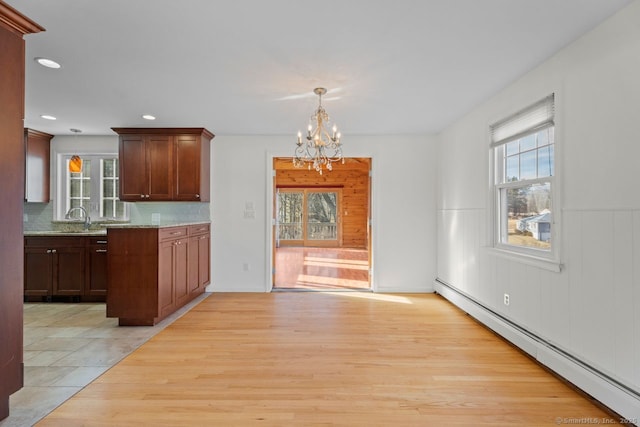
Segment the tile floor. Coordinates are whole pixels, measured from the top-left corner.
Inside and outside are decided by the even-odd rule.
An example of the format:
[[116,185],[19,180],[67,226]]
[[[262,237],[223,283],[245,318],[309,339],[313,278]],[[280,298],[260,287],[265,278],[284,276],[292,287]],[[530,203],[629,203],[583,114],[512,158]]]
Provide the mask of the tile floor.
[[24,303],[24,387],[10,397],[10,416],[0,423],[0,427],[21,427],[32,426],[46,415],[148,340],[210,294],[204,294],[153,327],[118,327],[116,318],[106,318],[106,305],[102,303]]

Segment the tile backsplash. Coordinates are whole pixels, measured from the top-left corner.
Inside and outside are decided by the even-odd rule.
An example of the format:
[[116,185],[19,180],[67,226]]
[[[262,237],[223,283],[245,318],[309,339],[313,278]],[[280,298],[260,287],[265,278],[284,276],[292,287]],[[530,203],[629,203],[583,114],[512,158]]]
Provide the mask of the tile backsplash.
[[53,208],[53,203],[24,203],[23,220],[24,218],[24,231],[43,231],[52,230]]
[[[169,224],[178,222],[206,221],[210,220],[210,204],[201,202],[138,202],[129,204],[130,223],[143,225],[156,224]],[[52,221],[53,219],[53,203],[24,203],[24,231],[45,231],[53,229]]]
[[210,204],[201,202],[136,202],[134,203],[129,203],[130,209],[130,220],[131,224],[167,224],[184,221],[188,222],[195,221],[205,221],[210,219]]

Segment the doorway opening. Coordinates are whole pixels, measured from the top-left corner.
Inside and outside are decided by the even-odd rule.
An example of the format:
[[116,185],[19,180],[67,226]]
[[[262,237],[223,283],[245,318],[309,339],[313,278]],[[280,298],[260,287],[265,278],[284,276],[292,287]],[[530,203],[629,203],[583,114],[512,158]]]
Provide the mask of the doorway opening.
[[272,286],[273,290],[367,290],[371,288],[371,276],[370,179],[371,158],[347,158],[344,163],[335,164],[332,171],[321,175],[314,170],[294,168],[291,158],[273,158],[274,172]]

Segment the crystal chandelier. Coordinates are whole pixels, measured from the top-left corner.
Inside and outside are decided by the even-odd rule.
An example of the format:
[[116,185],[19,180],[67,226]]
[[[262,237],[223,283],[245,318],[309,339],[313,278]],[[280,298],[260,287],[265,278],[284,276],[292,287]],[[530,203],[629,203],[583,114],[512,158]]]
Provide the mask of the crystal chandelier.
[[[344,159],[342,155],[342,146],[340,140],[341,136],[334,123],[331,133],[326,128],[330,126],[330,119],[328,114],[322,105],[322,96],[328,91],[324,88],[315,88],[314,93],[319,96],[319,105],[310,119],[307,131],[306,141],[303,141],[301,131],[297,135],[297,144],[293,161],[294,166],[298,168],[302,167],[306,164],[310,171],[312,166],[321,176],[324,168],[331,172],[333,162],[340,161],[344,164]],[[313,126],[315,123],[315,130]]]

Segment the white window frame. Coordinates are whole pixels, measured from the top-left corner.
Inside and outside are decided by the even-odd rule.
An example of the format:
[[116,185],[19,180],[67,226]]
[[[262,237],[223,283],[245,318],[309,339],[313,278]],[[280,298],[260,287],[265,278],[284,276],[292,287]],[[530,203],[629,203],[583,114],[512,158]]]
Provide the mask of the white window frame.
[[[492,206],[491,213],[490,238],[492,253],[496,255],[553,271],[559,272],[561,268],[560,257],[560,243],[561,230],[558,175],[559,164],[558,159],[558,136],[556,107],[557,101],[556,93],[552,94],[502,119],[495,122],[489,126],[491,186],[490,197]],[[506,199],[500,195],[509,189],[544,183],[550,184],[551,210],[551,248],[547,250],[504,243],[503,238],[506,228],[504,222],[506,207]],[[554,127],[553,160],[554,167],[551,176],[528,179],[523,179],[513,182],[502,182],[505,174],[504,151],[507,143],[541,131],[550,127]],[[537,116],[528,114],[545,104],[552,109],[546,112],[539,113],[548,117]],[[522,128],[523,123],[528,124]]]
[[91,190],[92,197],[88,213],[91,218],[92,222],[125,221],[129,220],[129,208],[128,203],[124,203],[124,216],[119,218],[107,217],[101,216],[103,198],[97,195],[102,194],[103,187],[102,172],[102,163],[98,160],[109,158],[118,158],[118,153],[58,153],[58,164],[56,178],[58,190],[56,196],[56,220],[62,221],[66,220],[65,216],[70,207],[69,199],[68,197],[70,184],[68,166],[68,162],[72,155],[77,154],[83,159],[92,161]]

